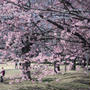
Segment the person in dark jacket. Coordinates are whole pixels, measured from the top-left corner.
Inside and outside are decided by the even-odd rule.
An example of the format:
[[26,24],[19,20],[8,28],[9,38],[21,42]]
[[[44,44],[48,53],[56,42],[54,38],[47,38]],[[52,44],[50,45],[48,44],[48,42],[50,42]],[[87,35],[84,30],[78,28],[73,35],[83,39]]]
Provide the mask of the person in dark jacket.
[[55,62],[54,60],[54,72],[57,73],[58,73],[59,70],[60,72],[60,62],[56,60]]
[[15,69],[18,69],[18,60],[16,60],[15,63]]
[[3,79],[5,75],[5,70],[2,66],[2,69],[0,73],[1,75],[0,79],[1,78],[0,82],[3,82]]

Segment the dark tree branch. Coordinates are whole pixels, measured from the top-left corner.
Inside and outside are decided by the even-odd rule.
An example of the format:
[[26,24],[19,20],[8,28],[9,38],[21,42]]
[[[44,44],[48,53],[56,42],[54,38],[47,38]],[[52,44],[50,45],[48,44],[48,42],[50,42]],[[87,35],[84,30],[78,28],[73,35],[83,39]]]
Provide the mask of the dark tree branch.
[[[56,26],[60,29],[64,30],[64,27],[53,21],[49,19],[45,20],[52,24]],[[38,15],[43,19],[44,19],[43,16],[44,15]]]
[[90,48],[90,46],[89,43],[87,41],[83,36],[76,32],[73,34],[76,36],[81,40],[82,40],[83,44],[84,42],[84,46],[85,48],[87,44]]

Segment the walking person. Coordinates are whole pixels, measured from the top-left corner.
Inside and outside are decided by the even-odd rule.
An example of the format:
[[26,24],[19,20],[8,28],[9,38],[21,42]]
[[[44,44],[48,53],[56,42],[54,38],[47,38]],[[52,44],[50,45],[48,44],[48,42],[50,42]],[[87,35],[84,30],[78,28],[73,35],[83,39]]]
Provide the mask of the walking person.
[[21,65],[22,65],[21,61],[19,61],[19,69],[21,69]]
[[15,69],[18,69],[18,61],[16,59],[15,64]]
[[55,62],[54,60],[54,72],[57,73],[60,71],[60,62],[56,60]]
[[3,79],[5,75],[5,69],[2,67],[0,74],[1,74],[0,78],[1,78],[0,82],[3,82],[5,80]]

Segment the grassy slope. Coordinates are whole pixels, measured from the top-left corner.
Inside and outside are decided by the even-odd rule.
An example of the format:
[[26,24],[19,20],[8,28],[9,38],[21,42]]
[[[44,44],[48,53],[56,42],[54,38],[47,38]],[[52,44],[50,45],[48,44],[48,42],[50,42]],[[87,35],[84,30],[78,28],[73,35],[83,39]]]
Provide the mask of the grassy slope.
[[[90,90],[90,76],[86,76],[85,72],[84,74],[82,70],[78,71],[80,72],[75,71],[71,71],[66,73],[62,75],[63,74],[52,75],[54,76],[48,76],[45,78],[43,78],[42,82],[36,82],[32,83],[31,81],[24,81],[21,83],[14,84],[10,85],[9,86],[8,81],[7,79],[4,83],[0,83],[0,90]],[[18,76],[19,72],[19,70],[7,70],[6,74],[6,78],[10,77],[8,76]],[[12,75],[11,74],[12,72]]]

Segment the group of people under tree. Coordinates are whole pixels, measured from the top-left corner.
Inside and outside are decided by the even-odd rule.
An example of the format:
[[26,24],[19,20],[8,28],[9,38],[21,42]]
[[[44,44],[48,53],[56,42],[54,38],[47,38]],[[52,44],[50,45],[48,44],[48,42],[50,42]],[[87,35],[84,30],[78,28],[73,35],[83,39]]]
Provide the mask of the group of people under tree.
[[30,68],[31,62],[30,61],[26,59],[27,60],[22,61],[21,65],[22,75],[22,79],[29,80],[31,80],[31,75]]
[[29,80],[30,79],[31,81],[31,77],[30,68],[31,62],[28,60],[26,59],[21,61],[15,60],[15,69],[19,69],[18,68],[22,71],[22,79]]
[[17,60],[15,60],[15,69],[19,69],[21,66],[21,61]]
[[[27,80],[31,80],[31,76],[30,69],[31,62],[29,60],[25,59],[26,60],[22,60],[19,64],[19,69],[21,70],[22,74],[22,79]],[[5,70],[3,66],[0,71],[0,82],[4,82]],[[15,63],[15,67],[17,70],[18,66],[18,60],[16,60]]]

